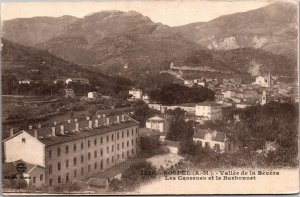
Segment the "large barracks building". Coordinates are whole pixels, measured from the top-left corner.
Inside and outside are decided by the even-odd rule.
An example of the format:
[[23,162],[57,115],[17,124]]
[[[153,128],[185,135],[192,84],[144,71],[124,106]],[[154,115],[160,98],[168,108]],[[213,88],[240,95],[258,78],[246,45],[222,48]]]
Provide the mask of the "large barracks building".
[[66,123],[58,125],[55,121],[52,127],[44,127],[37,125],[36,127],[30,126],[28,130],[23,130],[17,133],[10,131],[10,137],[3,141],[5,162],[7,164],[19,161],[25,162],[30,168],[26,172],[30,179],[31,184],[38,185],[44,184],[52,186],[77,180],[84,180],[97,173],[112,167],[124,161],[129,157],[135,156],[138,152],[139,122],[138,122],[126,115],[114,116],[109,117],[104,115],[98,115],[97,118],[91,119],[87,117],[86,120],[78,121],[77,119],[69,120]]

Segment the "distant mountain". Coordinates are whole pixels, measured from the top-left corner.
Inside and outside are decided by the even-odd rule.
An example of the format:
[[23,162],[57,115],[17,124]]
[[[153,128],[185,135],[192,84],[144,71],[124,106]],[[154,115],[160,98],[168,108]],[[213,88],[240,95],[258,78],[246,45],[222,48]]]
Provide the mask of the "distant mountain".
[[49,52],[17,44],[2,38],[2,45],[3,43],[1,54],[2,60],[1,64],[2,70],[2,74],[8,74],[13,75],[20,79],[31,79],[31,78],[44,80],[55,79],[61,77],[83,77],[92,80],[96,81],[104,87],[113,87],[117,85],[126,85],[124,84],[117,84],[123,79],[119,78],[115,78],[105,75],[101,73],[96,73],[83,68],[73,63],[68,62],[49,53]]
[[209,49],[226,50],[249,47],[251,48],[262,49],[277,54],[289,56],[293,57],[297,57],[297,38],[298,34],[297,5],[289,3],[274,3],[264,7],[254,10],[222,16],[211,21],[195,23],[176,27],[174,29],[186,38],[196,42],[201,45]]
[[4,21],[2,29],[3,37],[14,42],[24,45],[29,46],[33,46],[39,43],[44,42],[51,38],[61,34],[65,28],[67,26],[77,20],[77,18],[72,16],[63,16],[61,17],[43,17],[23,18],[19,18],[11,20]]
[[86,65],[95,70],[100,70],[109,73],[121,73],[128,76],[136,75],[142,72],[160,70],[169,65],[172,60],[176,59],[180,60],[188,53],[196,49],[202,48],[195,43],[187,40],[178,34],[171,28],[165,25],[153,22],[148,18],[134,11],[125,12],[117,11],[103,11],[85,17],[80,19],[68,26],[62,34],[36,46],[39,48],[47,50],[51,53],[67,60],[78,63],[82,65]]
[[[134,11],[125,12],[119,11],[103,11],[80,18],[71,18],[68,23],[64,23],[57,33],[51,30],[47,37],[38,37],[35,47],[48,52],[68,62],[72,62],[93,73],[101,72],[109,75],[126,77],[132,79],[143,78],[150,72],[158,72],[169,69],[171,61],[178,67],[184,66],[201,68],[205,73],[214,72],[221,74],[252,75],[256,72],[265,72],[269,71],[273,74],[293,74],[297,68],[296,54],[297,50],[297,8],[294,4],[276,3],[256,10],[223,16],[209,22],[201,23],[195,23],[173,28],[159,23],[154,23],[147,17]],[[37,25],[36,28],[17,28],[17,33],[9,35],[7,32],[4,37],[10,40],[15,40],[19,43],[24,43],[20,36],[24,30],[24,40],[32,40],[36,32],[42,32]],[[34,19],[43,21],[45,17],[35,17]],[[10,23],[18,22],[17,18]],[[53,19],[60,21],[59,17]],[[8,28],[6,24],[4,31]],[[24,24],[30,23],[27,20]]]

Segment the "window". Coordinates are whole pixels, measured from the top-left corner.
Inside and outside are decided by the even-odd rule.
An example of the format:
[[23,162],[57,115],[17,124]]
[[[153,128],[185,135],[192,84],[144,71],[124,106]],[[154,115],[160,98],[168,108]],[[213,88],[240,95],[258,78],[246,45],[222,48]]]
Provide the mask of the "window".
[[117,133],[117,141],[119,138],[119,133]]
[[33,177],[33,184],[37,183],[36,182],[36,177]]
[[49,174],[52,174],[52,165],[49,165]]
[[95,151],[94,154],[94,158],[97,158],[97,151]]
[[122,158],[124,158],[124,153],[122,153]]
[[88,160],[92,159],[91,158],[91,154],[89,152],[88,154]]
[[40,177],[40,181],[43,181],[43,174],[41,174]]
[[107,165],[109,165],[109,158],[107,158]]
[[114,134],[112,134],[111,139],[113,142],[114,138]]
[[88,140],[88,149],[90,146],[90,140]]
[[81,163],[85,162],[84,161],[84,155],[81,155]]
[[67,158],[66,163],[66,168],[70,167],[69,166],[69,160]]
[[84,146],[83,142],[81,142],[81,148],[83,151]]
[[91,169],[91,165],[88,165],[88,173]]
[[57,150],[57,156],[60,156],[61,153],[61,149],[59,147]]
[[132,135],[134,135],[133,132],[134,132],[132,128]]
[[69,181],[69,173],[67,173],[66,176],[66,183],[70,182]]
[[114,163],[114,156],[112,156],[112,163]]
[[23,139],[22,137],[22,143],[25,143],[26,142],[24,137]]
[[74,170],[74,178],[78,177],[77,176],[77,170]]
[[138,128],[136,128],[136,134],[138,134]]
[[122,142],[122,148],[124,148],[124,142]]
[[74,166],[76,166],[77,162],[77,158],[75,156],[73,160]]
[[135,139],[137,145],[138,138]]
[[124,138],[124,131],[122,131],[122,138]]
[[101,137],[100,140],[101,144],[103,144],[103,137]]
[[95,162],[94,167],[96,170],[97,168],[97,162]]
[[129,130],[127,130],[127,137],[129,137]]
[[76,144],[74,144],[73,149],[74,153],[76,150]]
[[52,150],[50,150],[48,151],[49,155],[49,158],[52,158]]
[[52,186],[52,179],[49,179],[49,186]]
[[132,145],[134,144],[133,138],[131,141]]
[[70,153],[69,152],[69,146],[66,146],[66,154]]
[[97,143],[97,139],[94,139],[94,144],[96,147]]
[[114,152],[114,145],[112,145],[112,152]]
[[109,147],[107,147],[107,153],[109,153]]
[[81,175],[84,175],[84,167],[81,167]]
[[215,149],[216,151],[220,151],[220,144],[215,144]]
[[103,156],[103,149],[101,149],[101,156]]
[[129,141],[127,141],[127,147],[129,147]]
[[129,151],[127,151],[127,158],[129,155]]
[[58,179],[58,183],[61,183],[61,176],[59,174]]
[[107,142],[109,142],[109,136],[107,136]]
[[119,144],[117,144],[117,150],[119,150]]
[[134,153],[134,149],[132,149],[132,156]]
[[103,160],[101,160],[100,167],[101,171],[103,168]]
[[205,147],[208,148],[210,147],[210,143],[209,142],[205,142]]
[[61,170],[61,163],[59,161],[57,164],[57,169],[60,170]]

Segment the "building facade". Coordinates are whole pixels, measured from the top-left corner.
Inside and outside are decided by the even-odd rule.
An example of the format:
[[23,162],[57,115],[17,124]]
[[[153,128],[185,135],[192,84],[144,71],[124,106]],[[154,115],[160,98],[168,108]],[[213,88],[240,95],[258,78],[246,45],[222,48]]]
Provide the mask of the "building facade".
[[222,118],[222,108],[220,104],[213,102],[206,102],[202,103],[196,104],[195,109],[195,114],[196,116],[200,116],[206,119],[207,120],[221,120]]
[[[4,147],[5,162],[12,162],[21,159],[26,162],[44,167],[44,183],[49,186],[53,186],[78,180],[85,180],[95,174],[110,168],[124,161],[128,158],[134,156],[138,153],[139,123],[127,116],[122,115],[115,117],[104,117],[99,116],[93,120],[86,120],[79,122],[75,119],[74,122],[68,121],[68,123],[59,125],[55,124],[52,128],[45,128],[31,129],[27,131],[22,131],[3,141]],[[15,151],[16,147],[19,151]]]
[[132,95],[132,98],[135,99],[142,99],[143,91],[140,89],[131,89],[133,90],[129,90],[129,95]]

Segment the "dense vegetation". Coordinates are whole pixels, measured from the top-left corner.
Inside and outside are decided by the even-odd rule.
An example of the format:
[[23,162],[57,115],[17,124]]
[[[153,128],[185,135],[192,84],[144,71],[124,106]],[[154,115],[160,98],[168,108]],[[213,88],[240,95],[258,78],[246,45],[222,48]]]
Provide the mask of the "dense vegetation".
[[[207,129],[216,129],[226,133],[229,140],[234,141],[237,146],[238,144],[238,151],[233,154],[229,154],[225,153],[221,154],[207,149],[203,149],[192,142],[189,130],[188,128],[186,135],[181,134],[190,126],[181,127],[181,124],[189,124],[187,123],[183,123],[180,119],[171,125],[174,131],[172,131],[168,136],[180,136],[178,137],[171,137],[172,140],[182,141],[179,153],[186,156],[195,165],[205,167],[205,166],[216,167],[232,166],[237,167],[255,167],[259,166],[264,167],[277,166],[275,167],[290,166],[296,166],[298,162],[298,106],[293,103],[279,103],[273,102],[262,106],[258,105],[247,108],[238,112],[236,111],[233,113],[238,113],[240,117],[240,121],[236,122],[233,118],[229,121],[209,122],[200,127]],[[273,143],[273,148],[269,149],[267,144]],[[188,137],[183,141],[181,138]]]
[[157,171],[155,167],[150,162],[146,161],[142,161],[131,164],[122,174],[121,180],[117,179],[113,179],[109,185],[109,189],[112,191],[133,191],[138,188],[143,184],[147,183],[153,179],[157,176]]
[[163,86],[161,89],[155,91],[151,91],[150,94],[150,99],[162,104],[167,105],[184,103],[203,102],[207,100],[213,100],[214,98],[214,92],[211,90],[207,88],[203,87],[187,87],[183,85],[177,84],[171,84]]

